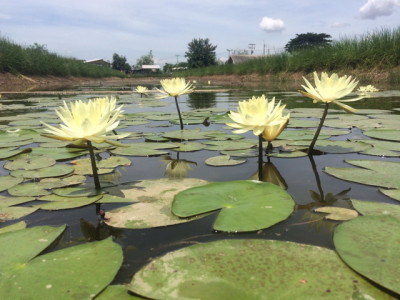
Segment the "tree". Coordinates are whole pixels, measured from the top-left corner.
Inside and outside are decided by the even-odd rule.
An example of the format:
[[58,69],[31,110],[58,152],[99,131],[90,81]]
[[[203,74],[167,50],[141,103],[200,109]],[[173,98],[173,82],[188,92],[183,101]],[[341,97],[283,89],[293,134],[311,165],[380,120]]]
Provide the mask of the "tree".
[[131,71],[131,67],[127,62],[127,60],[125,56],[121,56],[116,53],[113,54],[112,68],[118,70],[122,71],[126,73],[130,72]]
[[204,67],[216,64],[216,55],[215,51],[217,46],[210,44],[209,40],[208,38],[204,39],[198,38],[200,39],[193,39],[188,45],[188,51],[184,53],[187,58],[189,68],[195,68]]
[[333,41],[329,39],[332,37],[328,34],[322,33],[316,34],[318,33],[311,33],[309,32],[305,34],[296,34],[296,38],[291,39],[284,47],[286,51],[291,53],[295,51],[313,47],[324,47],[329,45],[329,44]]
[[151,49],[147,55],[144,55],[140,57],[140,58],[136,60],[136,65],[134,66],[138,69],[141,69],[142,67],[142,65],[153,65],[154,63],[154,58],[153,56],[152,51]]

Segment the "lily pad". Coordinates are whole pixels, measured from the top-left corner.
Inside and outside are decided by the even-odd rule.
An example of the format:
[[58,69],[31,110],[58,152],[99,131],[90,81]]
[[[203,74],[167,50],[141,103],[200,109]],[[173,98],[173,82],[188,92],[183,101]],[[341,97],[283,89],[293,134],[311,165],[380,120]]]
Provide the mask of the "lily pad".
[[[171,213],[171,204],[175,195],[181,191],[189,188],[206,184],[207,182],[200,179],[188,178],[176,180],[164,179],[146,180],[140,181],[130,186],[130,188],[121,190],[126,197],[140,203],[134,204],[113,210],[105,214],[109,221],[105,221],[109,226],[135,229],[148,228],[178,224],[194,220],[194,218],[182,219],[177,217]],[[112,194],[113,189],[109,190]]]
[[242,232],[253,231],[266,228],[284,220],[292,213],[294,206],[294,202],[290,195],[279,187],[271,183],[267,183],[256,181],[231,181],[211,183],[200,187],[188,189],[177,194],[172,205],[172,212],[179,217],[189,217],[221,209],[213,226],[214,230],[233,232]]
[[32,149],[30,148],[20,149],[12,150],[5,148],[4,149],[0,149],[0,160],[12,157],[22,153],[27,153],[32,151]]
[[56,210],[69,209],[76,208],[88,205],[97,201],[102,197],[101,195],[90,197],[69,197],[54,195],[49,195],[38,198],[38,200],[45,201],[50,201],[42,204],[34,205],[33,207],[42,209],[43,210]]
[[58,148],[46,148],[36,147],[32,149],[32,154],[39,155],[44,155],[57,161],[61,161],[70,159],[78,157],[84,155],[88,154],[88,151],[77,148],[70,148],[66,147]]
[[103,241],[88,243],[81,245],[63,249],[40,256],[12,271],[6,273],[0,282],[0,294],[7,299],[16,299],[20,298],[33,299],[88,299],[93,298],[105,288],[113,279],[120,267],[123,259],[122,250],[120,246],[112,242],[111,237]]
[[394,189],[388,190],[379,188],[381,189],[378,190],[387,196],[395,200],[400,201],[400,189]]
[[400,131],[395,129],[389,129],[384,128],[380,129],[374,129],[366,130],[362,133],[365,135],[374,138],[382,140],[399,141],[400,141]]
[[336,207],[326,206],[324,207],[320,207],[315,209],[314,211],[320,213],[326,213],[325,219],[339,221],[346,221],[357,217],[358,215],[357,211],[351,209],[340,207]]
[[8,197],[0,196],[0,208],[4,208],[10,206],[17,205],[23,203],[29,202],[35,200],[35,198],[33,197]]
[[[369,144],[358,142],[347,141],[327,140],[317,140],[314,149],[327,153],[340,154],[365,151],[366,149],[371,148],[371,145]],[[299,142],[295,142],[290,145],[303,145],[305,146],[310,144],[305,142],[301,141]]]
[[57,177],[63,176],[71,173],[74,171],[74,167],[70,165],[62,164],[57,164],[59,165],[55,165],[38,169],[24,170],[17,170],[11,171],[11,175],[15,177],[21,177],[30,179],[35,178]]
[[398,162],[383,161],[377,160],[346,160],[344,161],[353,165],[361,167],[362,168],[342,168],[326,167],[325,172],[331,175],[341,179],[355,182],[370,185],[383,187],[390,188],[400,188],[400,182],[398,179],[398,174],[400,174],[400,163]]
[[177,146],[176,144],[168,143],[159,143],[145,142],[143,143],[130,143],[128,147],[119,147],[115,149],[111,150],[111,153],[118,155],[135,156],[152,156],[168,154],[168,151],[164,150],[167,149],[176,148]]
[[18,178],[11,176],[0,176],[0,192],[3,191],[4,191],[22,182],[23,180],[23,178]]
[[55,160],[43,155],[37,156],[26,155],[26,156],[7,162],[4,166],[5,169],[12,170],[32,170],[49,167],[55,165],[56,161]]
[[[71,197],[90,197],[105,193],[103,190],[99,191],[95,189],[94,185],[90,184],[81,184],[81,185],[70,187],[63,188],[53,189],[53,193],[60,196]],[[104,185],[103,188],[105,187]]]
[[0,234],[2,234],[8,232],[12,232],[27,228],[26,227],[26,223],[25,221],[21,221],[16,223],[15,223],[11,225],[6,226],[0,229]]
[[207,145],[206,150],[222,151],[234,150],[238,150],[249,149],[257,145],[257,144],[256,140],[249,140],[242,139],[244,140],[231,141],[233,140],[219,141],[209,141],[205,142],[208,146]]
[[34,212],[38,209],[36,208],[28,207],[24,207],[13,206],[9,207],[0,208],[0,220],[2,221],[13,220],[21,218]]
[[44,178],[40,180],[39,184],[43,186],[43,187],[47,189],[51,189],[69,186],[80,184],[86,181],[86,177],[81,175],[72,175],[67,177],[59,178]]
[[354,208],[363,215],[390,215],[400,220],[400,205],[396,205],[392,204],[378,202],[364,201],[353,199],[351,199]]
[[22,183],[14,186],[8,189],[8,193],[13,196],[26,196],[30,197],[41,196],[50,194],[49,190],[48,192],[47,190],[47,186],[43,185],[38,182],[31,182],[27,183]]
[[220,151],[221,154],[226,155],[237,157],[258,157],[258,149],[242,149],[238,150],[226,150]]
[[182,152],[191,152],[200,150],[205,148],[207,146],[203,144],[196,142],[188,142],[186,143],[176,143],[177,147],[177,148],[172,149],[175,151]]
[[200,129],[185,129],[183,130],[171,131],[163,134],[163,138],[164,137],[172,139],[185,140],[192,140],[205,139],[209,138],[207,137],[205,132],[200,131]]
[[[39,226],[2,234],[0,236],[0,247],[2,250],[0,253],[0,268],[2,271],[0,275],[2,280],[4,278],[4,270],[19,267],[40,253],[52,244],[57,237],[63,233],[66,227],[65,225],[59,227]],[[2,290],[0,294],[5,297]],[[19,296],[14,299],[20,298]]]
[[234,300],[279,299],[357,299],[353,296],[356,289],[361,299],[391,299],[385,293],[379,290],[349,268],[340,260],[334,251],[324,248],[290,242],[255,239],[227,239],[213,242],[195,245],[168,253],[161,257],[154,259],[135,274],[129,286],[131,291],[147,298],[158,299],[230,299]]
[[248,160],[244,159],[231,159],[229,155],[223,155],[221,156],[216,156],[208,158],[205,161],[206,164],[212,166],[230,166],[242,164],[246,162]]
[[104,290],[96,297],[96,300],[108,300],[112,299],[125,300],[143,300],[143,298],[128,293],[129,289],[128,290],[127,286],[121,285],[110,285]]
[[337,251],[340,256],[349,266],[362,275],[392,291],[400,294],[400,270],[398,266],[400,265],[400,256],[397,254],[400,253],[400,220],[388,215],[381,215],[379,216],[362,216],[341,224],[335,229],[333,241]]

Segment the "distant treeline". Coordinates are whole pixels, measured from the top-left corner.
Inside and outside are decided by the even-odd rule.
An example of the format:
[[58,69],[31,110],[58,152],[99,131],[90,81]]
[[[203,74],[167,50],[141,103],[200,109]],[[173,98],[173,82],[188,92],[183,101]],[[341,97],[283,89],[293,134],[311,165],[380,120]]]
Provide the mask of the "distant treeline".
[[187,70],[181,73],[182,76],[203,76],[236,74],[240,75],[257,73],[260,74],[267,74],[283,72],[299,72],[308,73],[314,71],[348,71],[353,69],[364,70],[386,70],[390,71],[391,68],[398,67],[400,63],[400,27],[392,30],[382,29],[359,37],[349,38],[343,38],[328,45],[323,47],[316,47],[300,50],[290,53],[286,52],[265,57],[249,60],[245,62],[237,64],[226,64]]
[[73,58],[68,58],[60,56],[54,53],[49,52],[44,46],[36,44],[24,47],[15,43],[4,37],[0,37],[0,72],[9,72],[14,74],[33,75],[49,75],[60,76],[93,77],[97,78],[102,77],[108,77],[113,76],[124,77],[125,74],[113,69],[85,63],[83,61]]

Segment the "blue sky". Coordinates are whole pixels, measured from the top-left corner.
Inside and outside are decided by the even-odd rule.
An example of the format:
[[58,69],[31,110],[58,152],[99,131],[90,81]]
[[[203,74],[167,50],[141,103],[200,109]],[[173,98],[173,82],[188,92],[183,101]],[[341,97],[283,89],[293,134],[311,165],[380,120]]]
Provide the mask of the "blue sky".
[[394,29],[400,26],[400,0],[338,0],[334,1],[306,0],[299,1],[273,0],[119,0],[0,0],[0,35],[22,45],[31,45],[35,43],[46,46],[49,51],[65,56],[86,59],[102,58],[111,61],[113,53],[125,56],[130,64],[134,64],[138,58],[152,50],[157,64],[183,62],[188,43],[194,38],[209,38],[211,43],[217,46],[216,52],[219,59],[223,60],[228,58],[228,50],[248,49],[250,44],[255,44],[255,54],[262,54],[264,48],[271,53],[281,50],[287,42],[298,34],[310,32],[330,34],[335,40],[344,37],[353,37],[384,28]]

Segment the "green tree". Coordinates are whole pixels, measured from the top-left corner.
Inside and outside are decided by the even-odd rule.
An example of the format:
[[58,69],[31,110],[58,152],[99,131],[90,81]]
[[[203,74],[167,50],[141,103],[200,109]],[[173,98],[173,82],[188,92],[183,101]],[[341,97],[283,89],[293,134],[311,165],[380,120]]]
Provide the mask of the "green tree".
[[217,64],[216,59],[216,55],[215,51],[217,46],[211,44],[208,38],[204,39],[198,38],[200,39],[193,39],[188,45],[188,51],[184,53],[187,60],[189,68],[195,68],[204,67]]
[[121,56],[116,53],[113,54],[112,67],[114,69],[119,70],[124,72],[127,73],[131,71],[131,67],[127,62],[127,60],[125,56]]
[[154,63],[154,58],[153,56],[152,51],[151,49],[147,55],[144,55],[140,57],[140,58],[136,60],[136,65],[134,66],[138,69],[141,69],[142,67],[142,65],[153,65]]
[[309,32],[305,34],[296,34],[296,38],[291,39],[284,47],[287,52],[292,53],[292,52],[308,48],[315,47],[323,47],[327,46],[332,42],[331,37],[329,34],[323,33],[311,33]]

